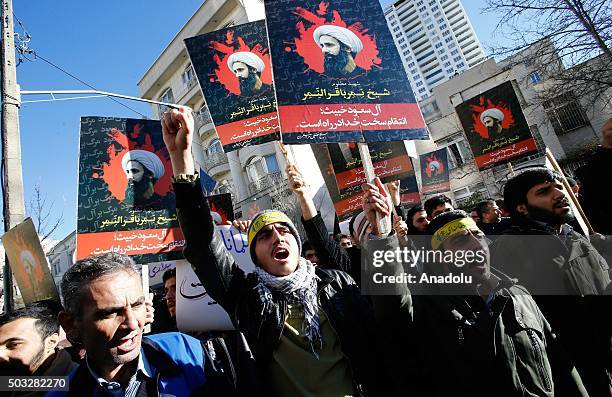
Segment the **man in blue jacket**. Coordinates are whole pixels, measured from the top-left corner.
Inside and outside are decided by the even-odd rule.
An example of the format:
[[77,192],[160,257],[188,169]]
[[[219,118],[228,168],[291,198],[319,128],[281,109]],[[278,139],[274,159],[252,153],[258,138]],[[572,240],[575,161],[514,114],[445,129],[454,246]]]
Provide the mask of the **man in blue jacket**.
[[205,360],[202,346],[197,339],[178,333],[169,333],[143,338],[143,330],[145,323],[145,299],[139,273],[133,261],[125,255],[111,253],[96,257],[89,257],[78,262],[64,274],[61,285],[65,308],[58,317],[70,342],[81,344],[87,352],[85,361],[69,375],[69,391],[49,393],[50,395],[85,396],[171,396],[209,395],[211,384],[207,381],[204,371]]

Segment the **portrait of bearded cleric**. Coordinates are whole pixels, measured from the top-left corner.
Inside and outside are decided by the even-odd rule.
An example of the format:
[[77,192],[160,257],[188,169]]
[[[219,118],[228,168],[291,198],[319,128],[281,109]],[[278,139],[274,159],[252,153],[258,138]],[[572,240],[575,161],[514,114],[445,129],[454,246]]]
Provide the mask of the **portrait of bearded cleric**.
[[358,76],[367,72],[356,64],[355,58],[359,52],[363,50],[363,42],[355,33],[348,29],[340,26],[332,25],[322,25],[315,29],[313,33],[313,38],[324,54],[324,75],[336,78],[349,78]]
[[165,169],[162,161],[157,155],[151,152],[143,150],[132,150],[125,153],[122,159],[122,166],[128,182],[125,193],[125,199],[122,201],[128,206],[136,208],[144,208],[161,205],[162,197],[154,191],[155,183],[164,175]]
[[230,55],[227,60],[227,64],[229,68],[235,75],[239,82],[240,92],[240,96],[247,97],[251,97],[267,91],[270,89],[270,85],[263,83],[260,76],[265,68],[265,62],[257,55],[251,52],[242,51],[240,52],[236,52]]

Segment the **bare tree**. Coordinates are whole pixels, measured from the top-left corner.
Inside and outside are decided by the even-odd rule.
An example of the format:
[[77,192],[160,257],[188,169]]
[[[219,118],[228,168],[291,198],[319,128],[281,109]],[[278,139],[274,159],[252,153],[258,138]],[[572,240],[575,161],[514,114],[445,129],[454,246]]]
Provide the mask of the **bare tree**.
[[32,197],[27,206],[28,214],[32,219],[42,244],[63,224],[63,209],[58,216],[54,210],[55,204],[53,201],[49,202],[46,194],[42,192],[40,185],[35,184]]
[[[586,97],[592,99],[602,99],[604,103],[609,101],[612,84],[612,2],[608,0],[486,0],[486,12],[497,14],[500,18],[495,31],[512,43],[508,45],[499,44],[490,49],[494,57],[505,57],[515,55],[510,62],[515,64],[522,63],[536,71],[544,78],[552,80],[540,87],[540,97],[545,101],[554,99],[564,92],[570,92],[577,97]],[[538,41],[542,42],[528,51],[523,51]]]

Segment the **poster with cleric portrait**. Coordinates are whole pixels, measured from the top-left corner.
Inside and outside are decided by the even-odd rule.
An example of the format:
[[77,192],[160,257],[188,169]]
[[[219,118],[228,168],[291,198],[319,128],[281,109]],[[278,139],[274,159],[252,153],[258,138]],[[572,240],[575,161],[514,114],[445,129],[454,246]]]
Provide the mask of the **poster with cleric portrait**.
[[[319,144],[311,146],[316,158],[340,221],[348,219],[360,211],[363,197],[362,184],[366,182],[365,175],[356,143],[332,143],[330,144]],[[413,167],[403,142],[395,142],[374,142],[368,144],[375,174],[384,183],[400,180],[400,200],[402,205],[412,206],[420,202],[419,192]]]
[[420,155],[420,160],[421,178],[422,186],[421,190],[423,194],[432,194],[450,191],[449,171],[448,160],[448,149],[445,147],[432,152]]
[[279,139],[279,128],[267,35],[265,21],[257,21],[212,32],[186,39],[185,44],[218,135],[226,153],[247,146],[259,144]]
[[537,152],[536,143],[529,128],[511,81],[508,81],[475,97],[468,100],[457,106],[456,110],[474,155],[475,160],[479,170],[487,169]]
[[177,220],[174,195],[171,182],[172,170],[170,159],[162,138],[160,121],[104,117],[81,117],[77,214],[77,260],[93,255],[116,252],[131,256],[138,263],[147,263],[181,259],[184,239]]
[[324,142],[369,142],[428,138],[428,132],[405,73],[401,59],[389,30],[379,1],[361,0],[265,0],[265,4],[282,136],[284,143],[301,144]]

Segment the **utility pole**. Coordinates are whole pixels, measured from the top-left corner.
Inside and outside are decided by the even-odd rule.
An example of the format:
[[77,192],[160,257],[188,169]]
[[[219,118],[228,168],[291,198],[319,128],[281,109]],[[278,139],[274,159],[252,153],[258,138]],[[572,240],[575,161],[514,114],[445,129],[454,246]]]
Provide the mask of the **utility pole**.
[[[1,124],[2,146],[2,169],[4,229],[7,231],[24,220],[25,216],[25,210],[22,173],[19,125],[19,110],[20,102],[16,74],[13,13],[12,0],[2,0],[2,47],[1,51],[2,65],[1,77],[2,83],[2,117]],[[9,313],[13,308],[13,300],[12,273],[7,259],[5,256],[4,275],[4,311]]]

